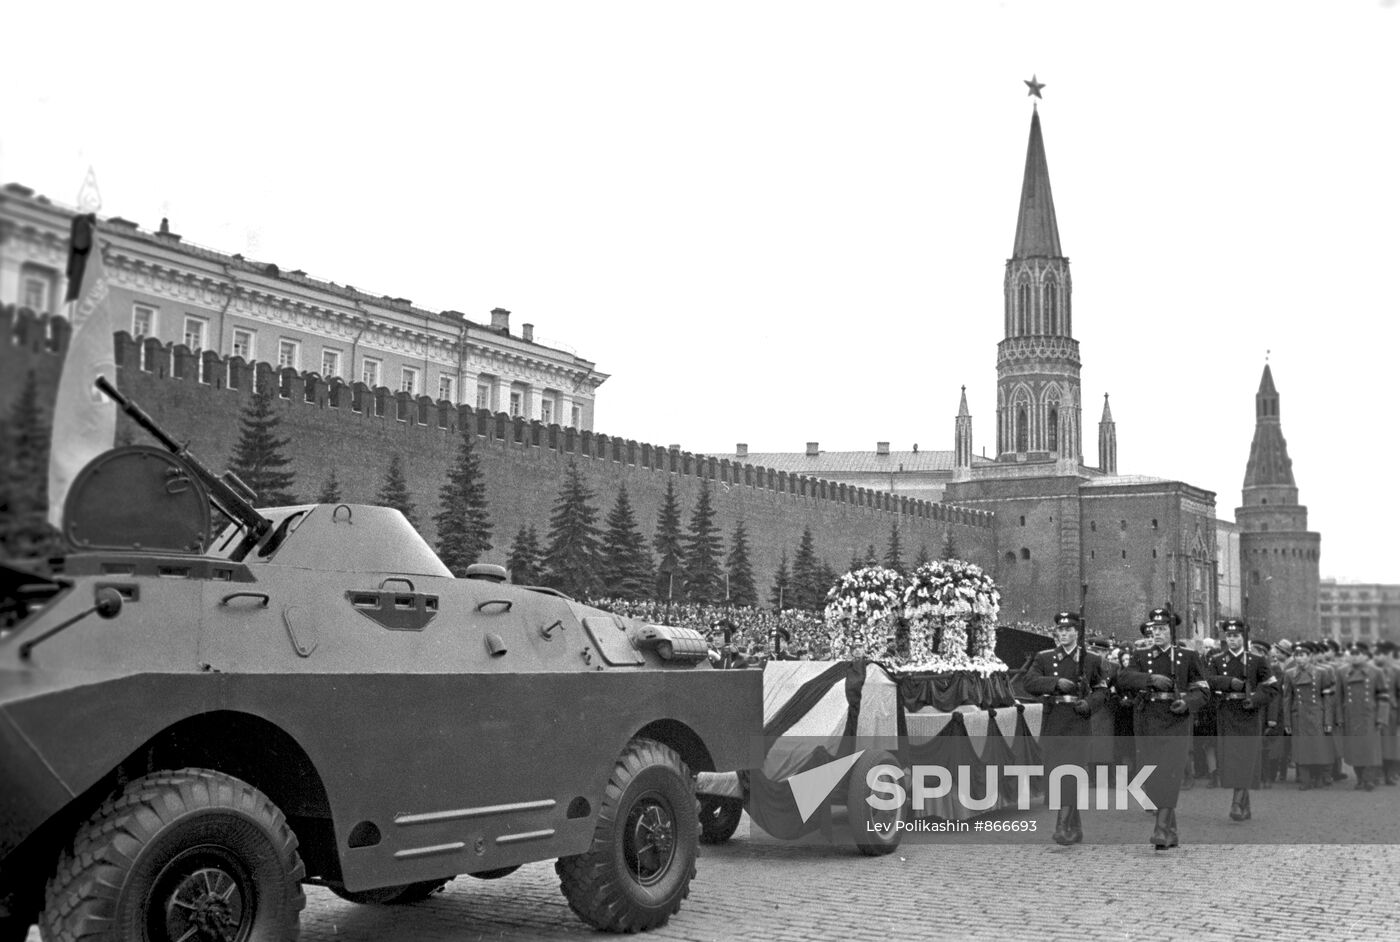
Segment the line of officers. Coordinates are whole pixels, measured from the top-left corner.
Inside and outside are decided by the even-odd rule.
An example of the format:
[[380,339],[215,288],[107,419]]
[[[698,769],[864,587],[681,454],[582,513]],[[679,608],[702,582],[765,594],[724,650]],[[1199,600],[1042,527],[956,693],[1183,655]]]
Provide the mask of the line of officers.
[[[1140,628],[1144,639],[1116,658],[1084,649],[1084,622],[1077,612],[1061,612],[1054,620],[1055,647],[1035,655],[1026,673],[1025,690],[1046,700],[1040,743],[1047,768],[1070,764],[1088,769],[1126,757],[1118,752],[1130,742],[1136,768],[1156,766],[1141,787],[1156,808],[1151,846],[1162,851],[1179,845],[1175,811],[1191,752],[1194,717],[1209,708],[1214,716],[1218,784],[1232,789],[1229,819],[1240,822],[1252,819],[1250,792],[1286,770],[1289,760],[1297,765],[1299,789],[1321,787],[1341,777],[1340,762],[1354,766],[1358,789],[1373,790],[1382,779],[1389,786],[1400,780],[1400,649],[1384,641],[1374,653],[1362,642],[1346,649],[1320,642],[1248,644],[1248,625],[1239,618],[1220,623],[1221,648],[1203,656],[1173,639],[1180,617],[1165,607],[1152,610]],[[1084,839],[1076,784],[1067,776],[1052,840],[1068,846]],[[1114,714],[1131,720],[1131,728],[1114,727]]]

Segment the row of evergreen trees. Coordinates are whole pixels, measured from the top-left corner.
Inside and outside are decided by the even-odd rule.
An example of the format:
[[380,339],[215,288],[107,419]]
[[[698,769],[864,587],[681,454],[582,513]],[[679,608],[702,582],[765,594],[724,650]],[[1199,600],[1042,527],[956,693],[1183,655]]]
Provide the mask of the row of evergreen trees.
[[[549,520],[548,538],[544,543],[534,525],[522,525],[512,540],[507,566],[515,583],[550,586],[576,598],[610,598],[756,606],[760,601],[752,567],[750,537],[742,520],[729,535],[727,554],[719,531],[709,482],[704,480],[686,526],[673,480],[669,480],[650,545],[641,530],[624,484],[600,527],[595,499],[576,463],[570,462]],[[5,458],[0,470],[0,552],[10,558],[54,551],[57,535],[45,523],[48,435],[32,377],[0,430]],[[493,529],[473,430],[467,425],[438,496],[435,549],[446,566],[457,576],[492,549]],[[274,506],[300,503],[287,437],[282,437],[270,394],[253,394],[242,416],[229,466],[258,496],[260,505]],[[819,610],[838,574],[819,556],[811,530],[805,529],[790,561],[784,549],[767,601],[776,609]],[[417,529],[421,519],[409,491],[400,455],[393,454],[373,501],[396,509]],[[903,572],[903,550],[896,522],[882,559],[870,545],[864,558],[853,556],[849,568],[880,563]],[[320,504],[343,500],[341,484],[333,467],[314,498]],[[942,552],[945,558],[955,555],[950,532]],[[913,565],[928,560],[927,548],[921,546]]]

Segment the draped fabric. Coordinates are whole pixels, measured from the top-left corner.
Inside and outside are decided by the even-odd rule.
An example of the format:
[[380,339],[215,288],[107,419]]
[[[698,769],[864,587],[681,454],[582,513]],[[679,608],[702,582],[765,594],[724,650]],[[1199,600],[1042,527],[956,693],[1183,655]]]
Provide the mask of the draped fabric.
[[913,711],[928,707],[947,712],[964,705],[973,705],[986,709],[1009,707],[1016,703],[1007,674],[994,674],[987,678],[969,670],[932,673],[913,673],[901,675],[898,680],[901,697],[907,710]]

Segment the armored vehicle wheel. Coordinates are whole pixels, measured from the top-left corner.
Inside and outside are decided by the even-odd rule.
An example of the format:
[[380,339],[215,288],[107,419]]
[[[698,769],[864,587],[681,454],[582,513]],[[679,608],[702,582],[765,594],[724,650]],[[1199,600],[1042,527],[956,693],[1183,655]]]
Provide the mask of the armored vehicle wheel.
[[662,926],[679,909],[695,873],[698,824],[694,794],[687,768],[672,749],[653,740],[632,739],[614,768],[601,803],[591,848],[583,854],[559,859],[556,864],[562,890],[574,912],[590,926],[608,931],[633,932]]
[[898,762],[889,752],[866,751],[851,769],[847,792],[847,815],[857,849],[864,855],[875,856],[890,854],[900,845],[902,834],[899,826],[904,820],[906,803],[890,811],[882,811],[871,806],[867,800],[872,794],[866,779],[871,769],[882,764],[898,767]]
[[118,796],[105,802],[75,837],[71,851],[65,851],[47,887],[40,929],[49,942],[124,942],[128,940],[226,942],[294,938],[305,899],[300,884],[305,871],[297,852],[297,842],[282,814],[263,793],[237,778],[208,770],[186,769],[149,775],[131,782]]
[[732,797],[701,795],[698,801],[698,809],[700,829],[700,842],[708,844],[720,844],[729,840],[735,832],[741,820],[743,809],[742,800]]
[[397,905],[414,903],[424,901],[451,882],[446,878],[385,887],[362,891],[350,891],[341,886],[330,884],[329,889],[340,898],[358,904],[381,905]]

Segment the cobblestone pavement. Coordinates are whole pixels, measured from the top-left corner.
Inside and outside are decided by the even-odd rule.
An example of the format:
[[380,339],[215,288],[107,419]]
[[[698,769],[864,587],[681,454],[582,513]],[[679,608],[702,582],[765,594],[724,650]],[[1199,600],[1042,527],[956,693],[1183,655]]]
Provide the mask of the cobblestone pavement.
[[[1181,848],[1157,853],[1147,843],[1153,819],[1141,811],[1084,812],[1086,840],[1100,842],[1063,849],[1049,841],[1054,815],[1045,809],[996,815],[991,820],[1036,822],[1036,834],[956,834],[905,842],[894,855],[869,859],[844,846],[774,841],[745,820],[729,844],[704,847],[690,897],[668,925],[645,936],[657,940],[788,940],[925,938],[1069,940],[1190,937],[1192,942],[1255,936],[1272,939],[1382,939],[1400,935],[1400,787],[1355,793],[1346,782],[1320,792],[1299,793],[1291,786],[1253,793],[1253,822],[1228,821],[1229,790],[1199,788],[1184,793],[1178,813]],[[342,942],[428,942],[603,938],[574,917],[560,893],[552,863],[536,863],[494,882],[461,877],[428,901],[410,906],[379,907],[348,904],[322,888],[309,887],[301,939]]]

